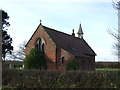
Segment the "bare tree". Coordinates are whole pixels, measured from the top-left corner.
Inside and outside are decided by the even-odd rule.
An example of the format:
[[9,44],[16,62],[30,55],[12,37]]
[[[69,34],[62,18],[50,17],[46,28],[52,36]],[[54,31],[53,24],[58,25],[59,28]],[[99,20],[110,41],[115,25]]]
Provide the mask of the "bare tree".
[[120,0],[116,2],[113,1],[113,6],[117,11],[118,9],[118,28],[117,33],[115,32],[109,31],[109,34],[113,36],[117,41],[118,42],[113,45],[113,46],[117,52],[116,55],[118,55],[118,60],[120,60]]
[[113,7],[118,10],[120,10],[120,6],[119,8],[120,4],[120,1],[115,2],[114,0],[113,2]]
[[115,30],[114,32],[110,30],[108,30],[108,33],[114,37],[114,38],[117,42],[116,41],[113,45],[113,49],[114,47],[115,53],[114,54],[118,56],[118,61],[120,58],[120,36],[117,32],[119,31],[117,29],[115,33]]
[[27,42],[28,41],[24,41],[24,42],[20,44],[18,50],[12,52],[12,55],[9,55],[8,58],[10,60],[14,60],[17,61],[15,60],[20,61],[24,60],[25,56],[25,46]]

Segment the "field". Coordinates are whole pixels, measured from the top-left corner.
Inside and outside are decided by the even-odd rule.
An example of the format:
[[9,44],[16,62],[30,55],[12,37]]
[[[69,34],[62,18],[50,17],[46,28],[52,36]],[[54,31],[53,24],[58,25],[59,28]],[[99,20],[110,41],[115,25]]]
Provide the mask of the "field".
[[96,68],[96,71],[115,71],[120,72],[120,69],[114,68]]

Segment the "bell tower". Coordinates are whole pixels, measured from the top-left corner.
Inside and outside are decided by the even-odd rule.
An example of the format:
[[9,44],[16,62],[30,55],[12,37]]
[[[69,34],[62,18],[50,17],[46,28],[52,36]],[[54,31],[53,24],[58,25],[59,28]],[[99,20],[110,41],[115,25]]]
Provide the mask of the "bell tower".
[[84,34],[82,30],[81,23],[79,26],[79,29],[77,33],[78,34],[78,38],[82,39],[83,38],[83,34]]

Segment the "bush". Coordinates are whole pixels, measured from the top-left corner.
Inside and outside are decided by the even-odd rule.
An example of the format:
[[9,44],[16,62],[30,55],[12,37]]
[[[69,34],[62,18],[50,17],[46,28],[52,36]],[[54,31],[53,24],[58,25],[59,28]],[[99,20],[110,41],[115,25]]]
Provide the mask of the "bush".
[[79,64],[79,63],[74,60],[73,60],[66,65],[66,70],[78,70],[80,65]]
[[24,63],[25,69],[47,69],[47,65],[45,60],[44,57],[44,53],[40,52],[33,48],[32,50],[31,48],[30,54],[27,56],[26,57],[24,60]]

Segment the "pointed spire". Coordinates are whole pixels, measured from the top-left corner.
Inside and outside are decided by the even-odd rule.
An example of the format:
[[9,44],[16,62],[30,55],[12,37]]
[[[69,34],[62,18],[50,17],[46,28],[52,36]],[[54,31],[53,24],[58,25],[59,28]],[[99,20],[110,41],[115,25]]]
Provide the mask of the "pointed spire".
[[83,38],[83,36],[84,32],[83,34],[81,23],[80,24],[79,29],[77,35],[78,33],[78,38]]

